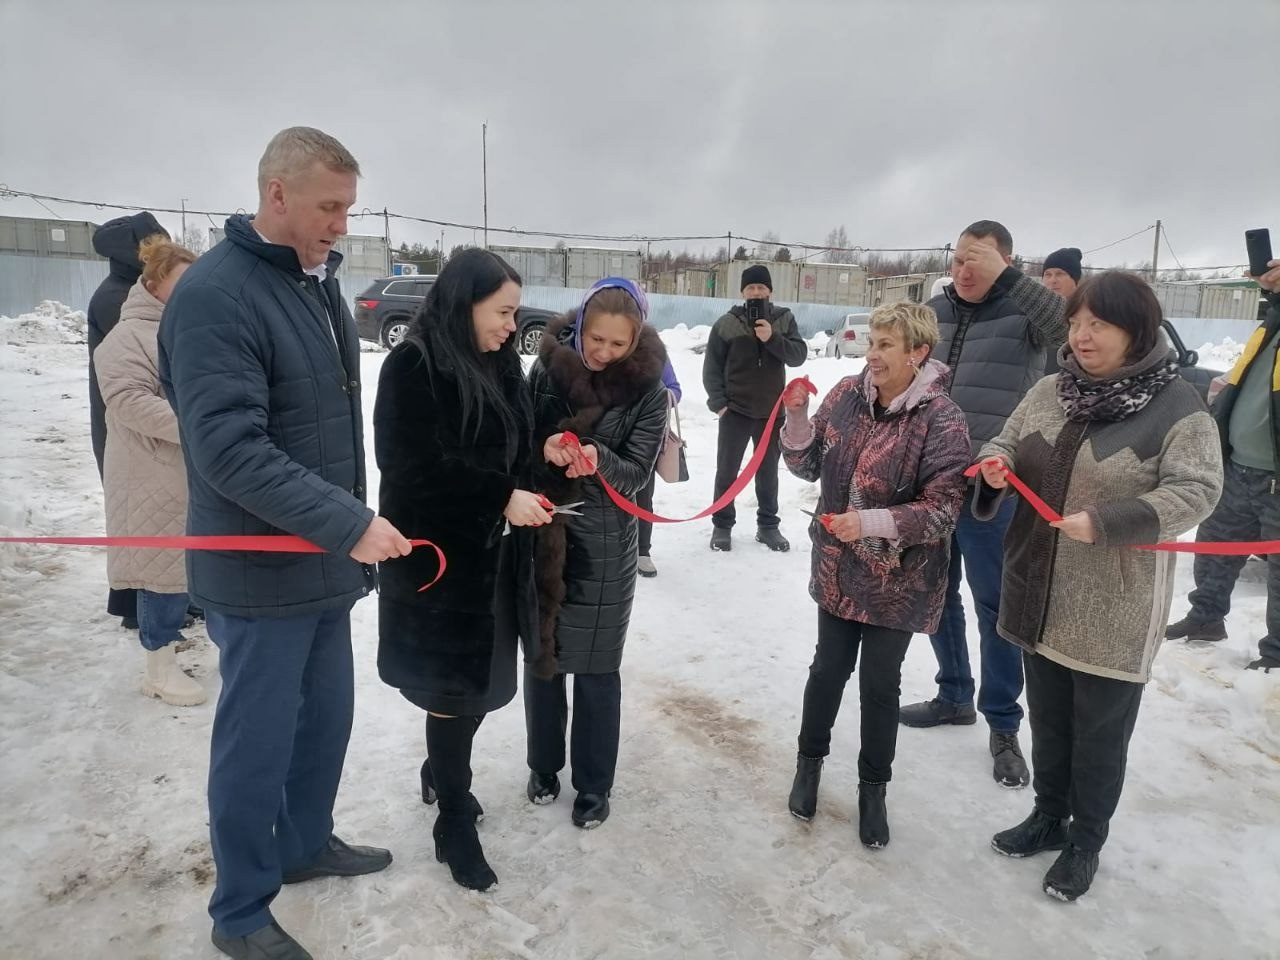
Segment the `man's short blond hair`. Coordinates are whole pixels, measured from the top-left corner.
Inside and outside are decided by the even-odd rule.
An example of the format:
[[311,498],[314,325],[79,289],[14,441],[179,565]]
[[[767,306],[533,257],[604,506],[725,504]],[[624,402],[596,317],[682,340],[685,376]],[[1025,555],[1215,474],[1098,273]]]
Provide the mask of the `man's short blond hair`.
[[871,313],[868,323],[872,330],[879,328],[893,330],[902,338],[905,348],[909,351],[921,346],[932,348],[937,344],[940,335],[937,317],[934,311],[926,305],[903,301],[879,306]]
[[258,164],[258,184],[260,193],[265,193],[268,183],[273,179],[288,181],[308,171],[318,161],[332,172],[360,174],[359,164],[351,153],[335,138],[315,128],[298,126],[283,129],[271,139]]

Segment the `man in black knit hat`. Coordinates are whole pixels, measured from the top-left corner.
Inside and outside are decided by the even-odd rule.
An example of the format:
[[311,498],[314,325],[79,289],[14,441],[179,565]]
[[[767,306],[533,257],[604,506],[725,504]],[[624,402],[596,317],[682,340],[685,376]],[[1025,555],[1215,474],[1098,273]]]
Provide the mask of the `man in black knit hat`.
[[[740,286],[745,302],[730,309],[713,327],[704,357],[703,378],[710,409],[720,417],[714,497],[718,500],[738,476],[749,439],[756,446],[767,444],[767,452],[754,481],[758,504],[756,539],[778,553],[788,551],[789,543],[779,530],[778,498],[779,420],[770,435],[763,434],[767,419],[786,382],[785,366],[800,367],[807,356],[807,345],[800,336],[791,310],[771,304],[772,280],[768,268],[758,263],[744,269]],[[713,515],[712,551],[727,551],[732,548],[731,531],[737,517],[733,502]]]
[[1042,270],[1042,279],[1045,286],[1052,290],[1064,299],[1069,299],[1081,280],[1082,272],[1082,251],[1077,248],[1062,248],[1055,251],[1045,258]]

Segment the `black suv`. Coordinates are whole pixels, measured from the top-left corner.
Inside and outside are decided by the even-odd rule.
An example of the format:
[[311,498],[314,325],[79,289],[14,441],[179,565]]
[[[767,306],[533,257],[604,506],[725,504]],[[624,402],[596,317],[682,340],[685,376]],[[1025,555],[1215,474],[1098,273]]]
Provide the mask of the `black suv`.
[[[397,344],[403,339],[414,316],[436,279],[434,275],[390,276],[377,280],[356,299],[355,321],[360,338],[376,342],[389,349]],[[537,308],[520,307],[517,312],[517,349],[524,354],[536,354],[548,322],[556,316],[553,312]]]

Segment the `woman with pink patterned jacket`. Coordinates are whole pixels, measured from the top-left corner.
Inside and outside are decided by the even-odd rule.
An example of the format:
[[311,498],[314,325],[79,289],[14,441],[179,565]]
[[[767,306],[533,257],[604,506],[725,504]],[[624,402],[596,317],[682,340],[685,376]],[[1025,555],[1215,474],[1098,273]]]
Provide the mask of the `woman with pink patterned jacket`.
[[860,840],[869,848],[882,848],[890,842],[885,797],[896,747],[901,668],[912,633],[930,633],[938,628],[948,577],[951,533],[967,487],[963,472],[970,460],[970,443],[964,414],[946,395],[949,368],[928,356],[939,338],[936,315],[924,305],[896,303],[879,307],[870,315],[870,342],[864,372],[839,381],[810,419],[807,393],[797,388],[785,397],[786,421],[781,438],[787,469],[804,480],[820,482],[820,499],[810,533],[813,544],[811,594],[819,606],[817,646],[805,689],[796,774],[789,800],[790,813],[806,822],[815,816],[820,775],[844,689],[861,652],[859,679],[861,718],[858,800]]

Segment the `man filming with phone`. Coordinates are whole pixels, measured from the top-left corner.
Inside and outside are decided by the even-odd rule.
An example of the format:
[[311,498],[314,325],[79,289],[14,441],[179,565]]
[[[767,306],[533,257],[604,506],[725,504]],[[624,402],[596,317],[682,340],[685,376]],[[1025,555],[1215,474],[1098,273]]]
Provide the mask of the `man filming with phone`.
[[[1266,293],[1271,305],[1265,322],[1254,331],[1211,409],[1221,432],[1224,454],[1224,488],[1216,509],[1198,528],[1197,542],[1224,542],[1280,539],[1280,386],[1280,260],[1272,258],[1269,234],[1265,229],[1246,232],[1251,275]],[[1248,557],[1196,554],[1193,567],[1195,589],[1189,594],[1190,610],[1183,619],[1167,627],[1166,638],[1199,642],[1221,641],[1227,638],[1225,622],[1236,581]],[[1266,633],[1258,642],[1258,658],[1248,664],[1249,669],[1280,670],[1280,554],[1268,555]]]
[[[785,367],[801,367],[807,355],[807,345],[800,335],[791,310],[770,303],[774,284],[767,266],[755,263],[742,271],[741,289],[745,302],[730,309],[713,327],[704,357],[703,378],[710,409],[719,416],[715,497],[718,501],[738,475],[749,439],[756,448],[767,443],[767,451],[754,481],[758,504],[756,540],[776,552],[786,552],[790,545],[779,529],[778,494],[779,433],[783,418],[779,418],[770,436],[763,435],[767,419],[786,382]],[[712,551],[729,551],[732,546],[731,531],[736,519],[735,505],[731,502],[713,515]]]

